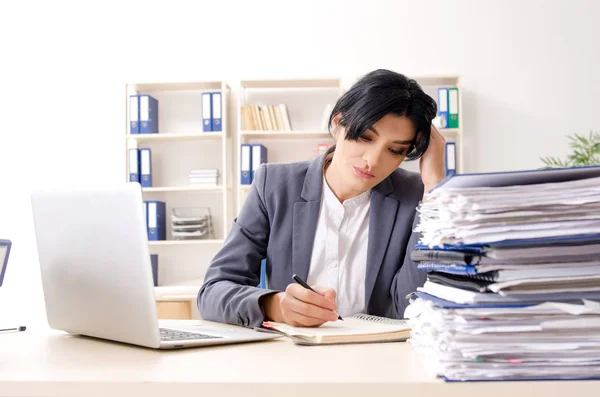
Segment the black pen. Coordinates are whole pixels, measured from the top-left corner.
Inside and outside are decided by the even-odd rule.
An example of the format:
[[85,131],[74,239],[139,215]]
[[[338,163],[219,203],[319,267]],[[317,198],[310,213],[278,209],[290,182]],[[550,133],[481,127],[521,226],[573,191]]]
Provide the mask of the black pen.
[[[305,288],[318,294],[316,291],[315,291],[304,281],[296,274],[294,274],[292,278],[295,281],[299,284]],[[336,310],[333,310],[334,313],[338,316],[338,320],[340,320],[344,321],[342,317],[338,314]]]
[[20,327],[12,328],[0,329],[0,335],[1,333],[16,332],[24,331],[26,330],[26,326],[18,326]]

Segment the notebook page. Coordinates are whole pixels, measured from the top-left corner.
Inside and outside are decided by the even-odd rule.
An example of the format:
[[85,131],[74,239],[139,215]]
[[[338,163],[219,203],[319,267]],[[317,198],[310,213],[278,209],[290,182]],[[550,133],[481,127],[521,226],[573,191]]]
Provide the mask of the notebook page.
[[400,320],[390,324],[381,323],[363,320],[355,317],[347,317],[342,321],[328,322],[316,328],[308,327],[296,327],[282,323],[266,322],[265,325],[270,326],[289,335],[311,337],[335,336],[342,335],[358,335],[379,334],[395,332],[411,329],[408,322]]

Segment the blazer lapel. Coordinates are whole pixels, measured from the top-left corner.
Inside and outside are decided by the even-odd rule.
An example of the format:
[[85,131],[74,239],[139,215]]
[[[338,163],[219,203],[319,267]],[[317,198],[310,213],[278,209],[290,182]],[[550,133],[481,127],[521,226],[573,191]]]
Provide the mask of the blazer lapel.
[[373,291],[376,279],[382,264],[383,259],[387,249],[396,219],[398,209],[400,202],[396,199],[388,196],[393,190],[393,186],[390,179],[387,178],[374,188],[371,194],[368,244],[367,253],[367,266],[365,284],[365,305],[368,307]]
[[292,272],[306,280],[308,276],[315,234],[319,216],[323,178],[323,163],[327,152],[309,163],[301,194],[303,200],[294,203],[293,210],[292,245]]

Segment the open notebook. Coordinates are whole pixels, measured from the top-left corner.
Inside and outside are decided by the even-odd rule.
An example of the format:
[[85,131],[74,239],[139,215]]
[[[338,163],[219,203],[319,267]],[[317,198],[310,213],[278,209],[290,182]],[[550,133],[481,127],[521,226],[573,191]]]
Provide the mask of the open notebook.
[[280,332],[290,337],[295,343],[309,345],[352,343],[383,342],[396,341],[405,341],[410,335],[410,328],[406,320],[398,320],[364,314],[357,314],[351,317],[344,318],[344,321],[328,322],[316,328],[310,327],[296,327],[283,323],[273,322],[269,321],[263,322],[263,327],[272,330]]

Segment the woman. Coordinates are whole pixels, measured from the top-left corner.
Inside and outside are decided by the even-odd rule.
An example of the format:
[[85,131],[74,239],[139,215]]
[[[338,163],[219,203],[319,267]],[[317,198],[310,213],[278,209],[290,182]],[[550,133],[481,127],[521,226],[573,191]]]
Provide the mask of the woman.
[[[198,296],[198,305],[202,318],[250,327],[259,326],[265,320],[285,322],[297,326],[317,326],[337,319],[334,309],[343,317],[359,312],[400,319],[407,304],[405,296],[424,283],[425,276],[417,270],[408,255],[420,236],[412,232],[417,206],[424,194],[444,178],[444,139],[430,123],[436,114],[436,105],[433,99],[425,94],[417,83],[400,74],[386,70],[377,70],[366,75],[337,101],[330,118],[330,127],[335,144],[328,152],[309,162],[262,165],[257,171],[248,196],[222,248],[212,261]],[[404,159],[420,159],[421,175],[398,168]],[[267,258],[268,289],[258,289],[262,258]],[[310,284],[316,292],[304,288],[291,279],[295,273]]]

